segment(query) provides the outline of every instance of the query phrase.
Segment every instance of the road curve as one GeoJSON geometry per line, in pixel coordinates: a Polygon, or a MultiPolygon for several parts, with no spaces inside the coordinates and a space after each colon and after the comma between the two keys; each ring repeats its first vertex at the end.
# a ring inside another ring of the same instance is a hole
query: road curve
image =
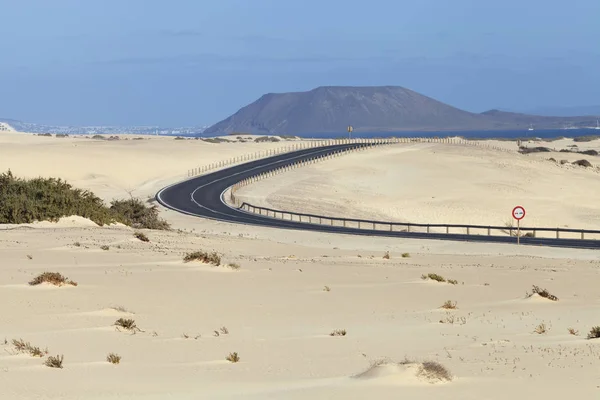
{"type": "MultiPolygon", "coordinates": [[[[343,150],[362,146],[362,144],[344,144],[305,149],[287,153],[249,162],[183,181],[169,186],[159,191],[156,196],[157,201],[165,207],[189,215],[227,222],[276,228],[370,236],[448,240],[477,242],[516,243],[515,237],[458,234],[407,232],[392,232],[380,230],[372,230],[313,224],[277,219],[250,213],[228,206],[222,199],[223,193],[234,184],[244,179],[302,161],[318,158],[343,150]]],[[[577,248],[600,249],[600,241],[596,240],[564,239],[521,237],[521,244],[530,245],[577,248]]]]}

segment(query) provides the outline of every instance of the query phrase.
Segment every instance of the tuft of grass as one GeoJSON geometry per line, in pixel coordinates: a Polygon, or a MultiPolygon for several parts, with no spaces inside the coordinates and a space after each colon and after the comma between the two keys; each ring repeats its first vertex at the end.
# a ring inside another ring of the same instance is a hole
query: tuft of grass
{"type": "Polygon", "coordinates": [[[122,313],[133,313],[125,308],[126,307],[120,306],[115,306],[110,308],[112,308],[112,309],[122,313]]]}
{"type": "Polygon", "coordinates": [[[408,253],[402,253],[401,257],[404,258],[409,258],[412,256],[408,253]]]}
{"type": "Polygon", "coordinates": [[[576,336],[580,335],[579,334],[579,331],[578,331],[573,328],[568,328],[569,335],[570,334],[576,336]]]}
{"type": "Polygon", "coordinates": [[[109,353],[106,358],[107,362],[111,363],[112,364],[119,364],[121,360],[121,356],[115,353],[109,353]]]}
{"type": "Polygon", "coordinates": [[[534,330],[534,333],[541,334],[543,334],[547,333],[548,330],[545,324],[544,323],[540,323],[534,330]]]}
{"type": "Polygon", "coordinates": [[[537,286],[533,284],[532,292],[527,294],[527,297],[531,297],[535,294],[537,294],[542,297],[548,299],[552,301],[558,301],[558,297],[557,297],[549,292],[549,291],[545,289],[541,289],[537,286]]]}
{"type": "Polygon", "coordinates": [[[236,363],[239,362],[240,358],[237,352],[231,352],[226,358],[226,360],[232,363],[236,363]]]}
{"type": "Polygon", "coordinates": [[[331,290],[329,286],[324,286],[323,291],[328,292],[332,291],[331,290]]]}
{"type": "Polygon", "coordinates": [[[450,381],[453,379],[452,375],[448,369],[439,363],[437,362],[426,361],[421,364],[417,374],[430,380],[446,381],[450,381]]]}
{"type": "Polygon", "coordinates": [[[142,232],[135,232],[134,235],[134,237],[143,242],[148,242],[150,241],[148,237],[142,232]]]}
{"type": "MultiPolygon", "coordinates": [[[[48,352],[47,350],[41,350],[39,347],[31,345],[29,342],[26,342],[22,339],[13,339],[12,344],[16,351],[22,353],[26,353],[34,357],[41,357],[45,356],[48,352]]],[[[5,345],[7,342],[5,339],[5,345]]]]}
{"type": "Polygon", "coordinates": [[[457,317],[454,315],[447,313],[447,315],[439,321],[440,323],[445,324],[450,324],[455,325],[453,324],[463,325],[467,323],[466,317],[457,317]]]}
{"type": "Polygon", "coordinates": [[[52,356],[48,357],[44,363],[45,366],[52,368],[58,368],[62,369],[63,367],[63,359],[64,359],[63,355],[59,355],[55,356],[52,356]]]}
{"type": "Polygon", "coordinates": [[[347,333],[345,329],[337,329],[333,331],[328,335],[333,336],[346,336],[347,333]]]}
{"type": "Polygon", "coordinates": [[[441,307],[441,308],[446,309],[457,309],[457,302],[452,302],[451,300],[447,300],[441,307]]]}
{"type": "Polygon", "coordinates": [[[81,243],[79,242],[75,242],[74,241],[73,246],[77,247],[81,247],[81,243]]]}
{"type": "Polygon", "coordinates": [[[421,276],[421,279],[425,280],[429,279],[434,280],[438,282],[446,282],[446,279],[442,276],[434,273],[430,273],[425,275],[425,274],[421,276]]]}
{"type": "Polygon", "coordinates": [[[388,260],[390,259],[390,255],[389,251],[386,251],[383,257],[384,259],[388,259],[388,260]]]}
{"type": "Polygon", "coordinates": [[[101,248],[99,249],[105,250],[103,251],[107,251],[109,250],[109,246],[107,245],[103,245],[99,247],[101,248]]]}
{"type": "Polygon", "coordinates": [[[224,326],[220,328],[219,331],[221,334],[225,335],[229,334],[228,328],[224,326]]]}
{"type": "Polygon", "coordinates": [[[79,285],[77,283],[69,279],[61,274],[57,272],[44,272],[33,279],[29,283],[29,285],[34,286],[39,285],[43,283],[48,283],[57,286],[70,285],[75,286],[79,285]]]}
{"type": "Polygon", "coordinates": [[[238,264],[236,263],[229,263],[227,266],[232,269],[234,270],[238,270],[242,267],[238,264]]]}
{"type": "Polygon", "coordinates": [[[189,253],[183,258],[184,262],[199,261],[201,262],[218,266],[221,264],[221,259],[217,252],[208,253],[203,251],[197,251],[195,252],[189,253]]]}
{"type": "Polygon", "coordinates": [[[600,338],[600,326],[594,326],[596,327],[592,327],[592,328],[588,334],[587,339],[596,339],[600,338]]]}
{"type": "Polygon", "coordinates": [[[456,285],[458,284],[458,281],[454,279],[448,279],[447,281],[449,284],[456,285]]]}
{"type": "Polygon", "coordinates": [[[114,326],[118,327],[117,328],[117,329],[122,328],[131,331],[132,333],[141,332],[141,329],[136,326],[135,320],[131,319],[129,319],[119,318],[119,319],[115,321],[114,326]]]}

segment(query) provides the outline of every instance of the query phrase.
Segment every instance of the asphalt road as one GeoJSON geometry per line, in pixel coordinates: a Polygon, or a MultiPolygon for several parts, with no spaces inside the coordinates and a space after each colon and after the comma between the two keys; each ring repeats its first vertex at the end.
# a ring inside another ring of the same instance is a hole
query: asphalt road
{"type": "MultiPolygon", "coordinates": [[[[516,237],[478,235],[408,232],[392,232],[380,230],[372,230],[313,224],[282,220],[245,212],[231,207],[223,202],[222,195],[227,188],[244,179],[305,160],[322,157],[333,152],[359,146],[359,144],[345,144],[306,149],[253,161],[189,179],[167,187],[158,192],[156,197],[158,202],[169,209],[194,216],[227,222],[285,229],[289,229],[369,236],[413,238],[477,242],[516,243],[516,237]]],[[[528,245],[600,249],[600,240],[561,239],[521,237],[521,245],[528,245]]]]}

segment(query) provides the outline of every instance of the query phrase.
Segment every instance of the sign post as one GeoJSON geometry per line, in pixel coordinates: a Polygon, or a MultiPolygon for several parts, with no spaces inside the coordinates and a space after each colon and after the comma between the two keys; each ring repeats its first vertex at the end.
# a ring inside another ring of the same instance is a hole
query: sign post
{"type": "Polygon", "coordinates": [[[351,139],[351,133],[353,132],[353,128],[352,126],[348,126],[347,131],[348,131],[349,139],[351,139]]]}
{"type": "Polygon", "coordinates": [[[524,207],[520,206],[517,206],[513,209],[512,214],[513,218],[517,220],[517,243],[519,246],[520,242],[520,221],[524,218],[526,213],[524,207]]]}

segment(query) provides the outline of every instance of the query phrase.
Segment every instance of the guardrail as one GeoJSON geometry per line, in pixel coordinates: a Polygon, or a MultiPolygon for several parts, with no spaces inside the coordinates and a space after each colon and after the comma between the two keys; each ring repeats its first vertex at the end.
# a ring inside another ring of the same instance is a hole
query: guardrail
{"type": "MultiPolygon", "coordinates": [[[[383,221],[335,217],[304,213],[300,213],[257,206],[244,202],[238,208],[243,211],[267,217],[303,223],[334,226],[372,231],[409,232],[459,234],[497,236],[517,236],[517,227],[505,226],[472,225],[452,224],[427,224],[383,221]]],[[[544,232],[552,233],[557,239],[561,239],[561,234],[571,233],[583,240],[588,239],[600,239],[600,230],[593,230],[561,228],[527,227],[519,227],[521,237],[539,237],[538,234],[544,232]]]]}
{"type": "Polygon", "coordinates": [[[341,139],[319,140],[308,140],[273,149],[259,151],[238,156],[228,159],[199,166],[188,170],[187,177],[194,177],[208,172],[213,170],[267,157],[305,149],[336,145],[350,144],[373,145],[389,144],[408,143],[436,143],[480,147],[506,152],[514,152],[519,149],[511,150],[498,146],[494,146],[484,141],[473,141],[460,138],[443,138],[433,137],[429,138],[417,137],[404,137],[402,138],[371,138],[341,139]]]}

